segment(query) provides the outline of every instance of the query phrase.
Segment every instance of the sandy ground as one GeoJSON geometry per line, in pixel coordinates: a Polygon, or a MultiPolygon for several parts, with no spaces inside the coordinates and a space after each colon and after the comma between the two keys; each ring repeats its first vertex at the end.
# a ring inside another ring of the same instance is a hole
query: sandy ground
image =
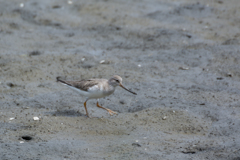
{"type": "Polygon", "coordinates": [[[103,0],[76,1],[58,0],[20,0],[5,1],[1,0],[0,5],[0,154],[0,160],[15,159],[38,159],[42,160],[79,159],[105,159],[138,160],[154,159],[174,160],[199,159],[240,160],[240,58],[240,4],[238,0],[197,0],[143,0],[139,1],[103,0]],[[85,99],[66,87],[56,82],[56,77],[60,76],[68,80],[74,80],[92,78],[108,78],[116,74],[121,75],[125,86],[138,93],[137,97],[119,87],[113,95],[100,100],[100,104],[119,113],[112,117],[105,111],[96,107],[96,101],[91,99],[88,103],[88,108],[91,118],[86,118],[83,103],[85,99]],[[37,121],[32,120],[35,116],[41,119],[37,121]]]}

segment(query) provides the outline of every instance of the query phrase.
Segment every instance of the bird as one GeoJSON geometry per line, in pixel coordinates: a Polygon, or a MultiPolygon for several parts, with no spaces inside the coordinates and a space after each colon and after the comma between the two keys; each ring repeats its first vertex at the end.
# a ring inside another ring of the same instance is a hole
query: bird
{"type": "Polygon", "coordinates": [[[86,116],[89,117],[88,111],[87,108],[87,101],[91,99],[97,99],[97,101],[96,106],[103,109],[107,111],[110,115],[117,114],[117,113],[107,108],[105,108],[99,105],[99,98],[102,98],[110,95],[113,93],[114,93],[116,87],[119,86],[126,90],[127,91],[135,95],[137,95],[135,92],[131,91],[123,86],[121,77],[117,75],[115,75],[110,78],[111,79],[93,79],[74,81],[67,81],[63,80],[59,77],[56,77],[57,81],[65,85],[78,93],[82,96],[87,97],[84,103],[85,110],[86,112],[86,116]]]}

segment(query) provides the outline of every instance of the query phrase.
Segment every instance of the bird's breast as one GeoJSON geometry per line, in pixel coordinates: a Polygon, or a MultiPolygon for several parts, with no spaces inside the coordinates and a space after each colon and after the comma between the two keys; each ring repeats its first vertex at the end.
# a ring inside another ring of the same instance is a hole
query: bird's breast
{"type": "Polygon", "coordinates": [[[111,86],[101,85],[96,85],[94,86],[90,88],[89,87],[88,93],[89,91],[89,97],[94,98],[103,98],[103,97],[111,95],[115,90],[115,88],[111,86]]]}

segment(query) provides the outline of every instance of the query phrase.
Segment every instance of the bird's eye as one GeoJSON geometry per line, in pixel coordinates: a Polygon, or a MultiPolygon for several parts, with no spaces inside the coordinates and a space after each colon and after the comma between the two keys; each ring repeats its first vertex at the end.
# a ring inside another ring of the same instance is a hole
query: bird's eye
{"type": "Polygon", "coordinates": [[[119,83],[119,80],[117,80],[115,81],[119,83]]]}

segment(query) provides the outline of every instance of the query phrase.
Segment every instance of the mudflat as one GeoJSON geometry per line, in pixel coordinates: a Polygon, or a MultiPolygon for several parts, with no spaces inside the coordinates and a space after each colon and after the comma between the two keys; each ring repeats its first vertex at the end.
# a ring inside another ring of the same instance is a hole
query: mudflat
{"type": "Polygon", "coordinates": [[[0,151],[0,160],[14,159],[33,159],[48,160],[71,159],[107,159],[135,160],[157,159],[172,160],[201,159],[236,160],[240,159],[240,25],[240,4],[238,0],[215,0],[211,1],[205,0],[170,0],[154,1],[144,0],[140,1],[130,0],[126,1],[92,0],[87,1],[47,0],[38,1],[18,0],[5,1],[1,0],[0,5],[0,151]],[[90,118],[85,117],[85,110],[83,105],[85,98],[56,82],[56,77],[60,76],[67,80],[74,80],[94,78],[109,78],[113,75],[120,75],[123,79],[123,84],[139,95],[133,95],[119,87],[114,94],[100,100],[101,105],[119,113],[111,117],[105,110],[96,107],[96,100],[87,101],[90,118]]]}

